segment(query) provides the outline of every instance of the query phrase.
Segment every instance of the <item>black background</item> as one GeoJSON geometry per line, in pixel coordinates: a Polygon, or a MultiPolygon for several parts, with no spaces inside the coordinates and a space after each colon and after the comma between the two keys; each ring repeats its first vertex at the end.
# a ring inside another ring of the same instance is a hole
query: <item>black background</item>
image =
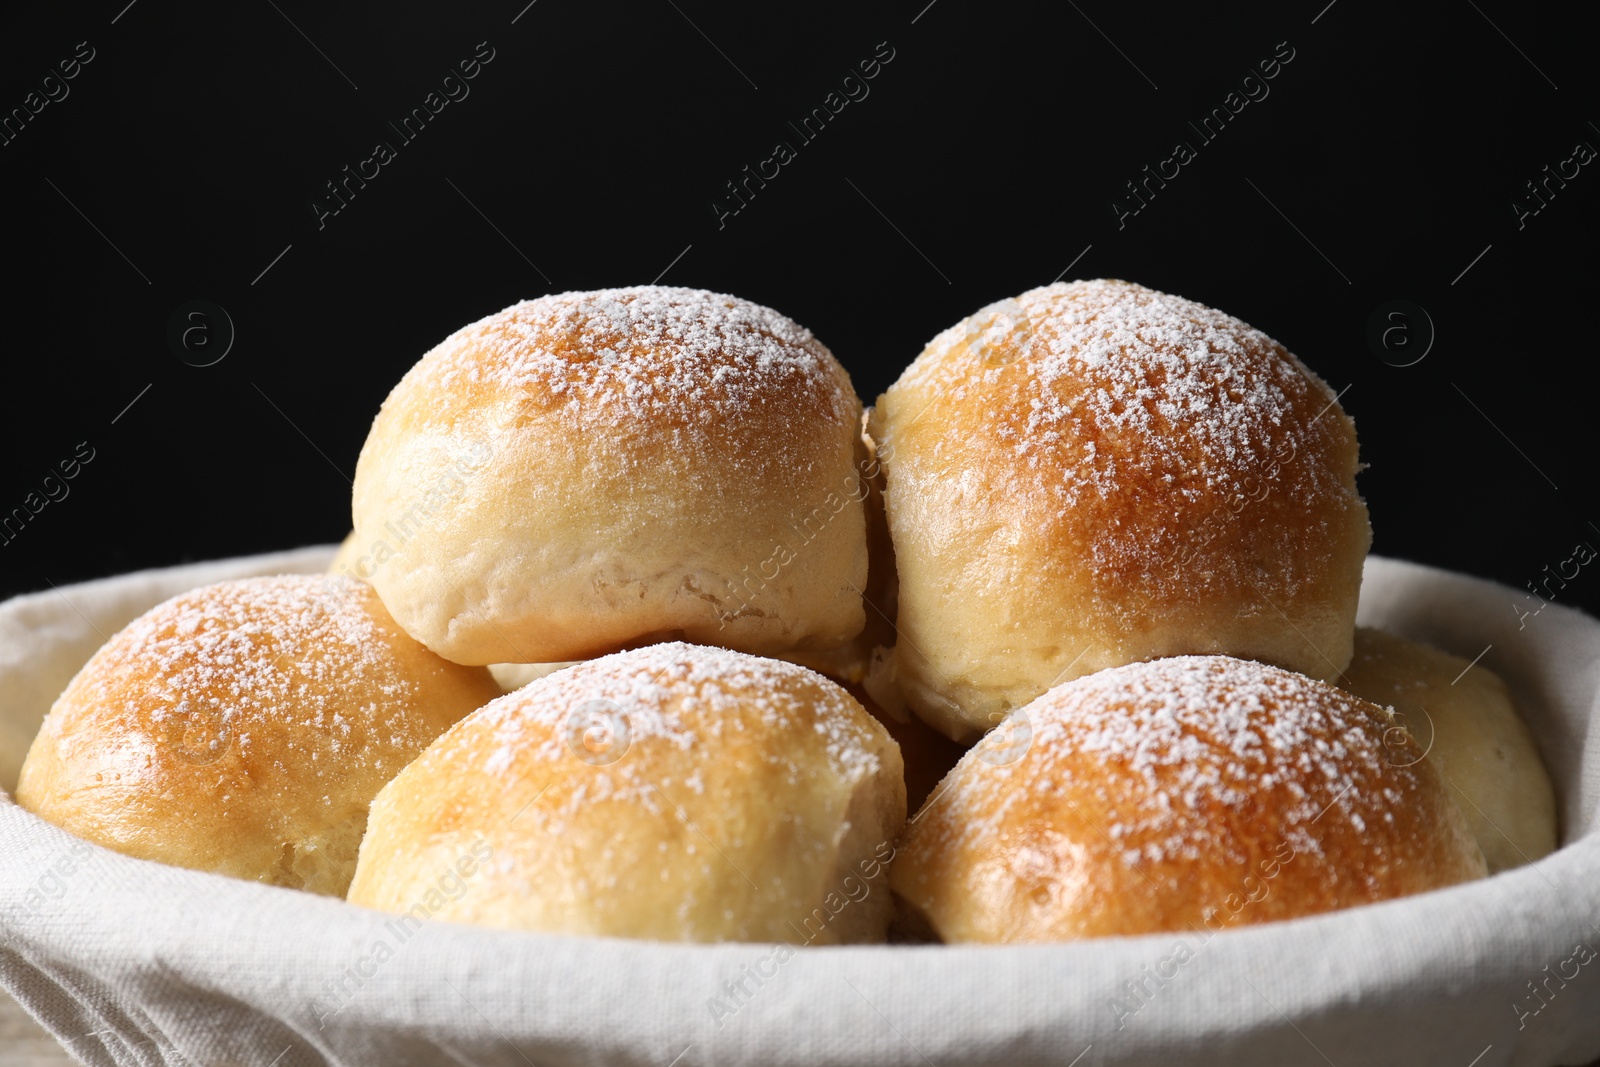
{"type": "MultiPolygon", "coordinates": [[[[1581,540],[1600,547],[1600,510],[1593,506],[1594,243],[1600,167],[1589,165],[1520,225],[1511,201],[1582,141],[1600,147],[1590,36],[1564,18],[1495,0],[1393,7],[1368,0],[1178,9],[1083,0],[1047,9],[953,0],[750,9],[684,0],[605,6],[538,0],[440,10],[409,3],[333,10],[295,0],[261,0],[230,10],[170,0],[111,0],[14,18],[0,44],[0,109],[13,109],[85,40],[95,56],[0,152],[7,316],[0,515],[20,505],[85,440],[95,458],[0,551],[0,594],[147,567],[338,540],[349,528],[349,476],[372,416],[401,373],[451,330],[527,296],[660,281],[735,293],[789,313],[832,347],[869,403],[935,333],[985,304],[1057,278],[1118,276],[1214,305],[1276,336],[1332,384],[1359,425],[1377,552],[1492,577],[1518,590],[1558,569],[1581,540]],[[188,366],[167,342],[169,318],[194,298],[225,307],[237,334],[226,357],[211,367],[188,366]],[[1210,145],[1188,129],[1283,41],[1295,56],[1210,145]],[[894,56],[811,144],[789,130],[883,41],[894,56]],[[391,128],[485,41],[494,60],[408,145],[391,128]],[[721,227],[710,201],[782,138],[799,156],[721,227]],[[1198,156],[1120,227],[1110,201],[1184,138],[1198,156]],[[1424,307],[1437,336],[1419,363],[1426,325],[1401,321],[1412,347],[1383,354],[1367,343],[1369,318],[1393,299],[1424,307]],[[398,156],[320,227],[311,202],[384,139],[398,156]]],[[[1600,565],[1556,589],[1558,601],[1600,610],[1600,565]]]]}

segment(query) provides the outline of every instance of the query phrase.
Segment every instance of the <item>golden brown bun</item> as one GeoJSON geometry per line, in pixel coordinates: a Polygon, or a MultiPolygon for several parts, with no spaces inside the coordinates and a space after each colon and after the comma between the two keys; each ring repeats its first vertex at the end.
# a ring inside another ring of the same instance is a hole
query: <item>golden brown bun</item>
{"type": "Polygon", "coordinates": [[[1480,664],[1469,666],[1469,661],[1365,626],[1356,630],[1355,653],[1342,684],[1351,692],[1378,705],[1392,707],[1460,800],[1461,809],[1492,873],[1531,862],[1555,850],[1558,843],[1554,790],[1528,727],[1521,718],[1502,679],[1480,664]]]}
{"type": "Polygon", "coordinates": [[[917,922],[945,941],[1022,942],[1207,929],[1290,918],[1416,893],[1485,875],[1484,860],[1459,811],[1421,751],[1384,710],[1324,683],[1255,662],[1223,657],[1178,657],[1111,669],[1060,686],[1014,713],[964,758],[908,828],[891,875],[892,889],[917,922]]]}
{"type": "Polygon", "coordinates": [[[678,941],[754,941],[825,944],[883,940],[891,903],[882,871],[906,815],[901,756],[890,736],[837,685],[803,667],[714,648],[669,642],[581,663],[500,698],[449,731],[377,796],[349,900],[381,910],[507,928],[678,941]],[[463,856],[476,868],[460,892],[441,897],[436,888],[446,872],[460,873],[463,856]]]}
{"type": "Polygon", "coordinates": [[[185,593],[155,607],[117,634],[89,660],[53,706],[23,765],[17,803],[71,833],[130,856],[325,894],[342,895],[350,883],[371,797],[446,728],[499,693],[486,671],[445,662],[400,631],[370,587],[339,576],[285,576],[228,581],[185,593]]]}
{"type": "Polygon", "coordinates": [[[1254,658],[1330,680],[1348,663],[1363,561],[1371,539],[1366,509],[1355,488],[1357,445],[1354,428],[1329,388],[1280,345],[1243,322],[1196,303],[1116,280],[1049,285],[983,311],[939,335],[877,403],[870,425],[887,475],[886,503],[900,581],[895,675],[909,703],[929,722],[956,739],[971,738],[1054,684],[1112,666],[1165,655],[1215,653],[1254,658]]]}
{"type": "Polygon", "coordinates": [[[867,677],[876,657],[894,646],[896,638],[894,624],[897,607],[897,583],[892,542],[884,509],[882,470],[876,456],[876,446],[865,431],[867,413],[863,412],[862,432],[858,440],[857,469],[867,494],[864,502],[868,563],[867,579],[862,590],[865,610],[865,625],[858,635],[837,648],[781,654],[777,657],[809,667],[843,683],[860,683],[867,677]]]}
{"type": "MultiPolygon", "coordinates": [[[[862,446],[858,453],[858,467],[869,494],[864,501],[869,564],[868,575],[863,591],[866,611],[866,624],[858,636],[834,648],[815,651],[792,651],[774,654],[778,658],[813,669],[845,685],[876,717],[879,713],[853,685],[863,680],[877,652],[880,656],[894,644],[895,579],[892,549],[883,512],[880,478],[870,447],[863,434],[862,446]]],[[[495,663],[488,668],[504,692],[511,692],[537,679],[578,661],[548,663],[495,663]]],[[[903,739],[890,728],[898,742],[903,739]]]]}
{"type": "Polygon", "coordinates": [[[854,465],[862,409],[844,369],[810,332],[769,308],[705,291],[650,286],[543,297],[513,306],[458,331],[425,356],[395,387],[376,418],[357,465],[352,511],[362,554],[355,572],[373,583],[399,623],[436,652],[463,663],[569,661],[676,637],[763,654],[836,647],[863,629],[861,591],[867,572],[861,481],[854,465]]]}
{"type": "MultiPolygon", "coordinates": [[[[567,662],[550,663],[496,663],[488,665],[488,670],[502,692],[511,692],[533,680],[571,664],[567,662]]],[[[365,581],[357,573],[359,561],[364,554],[353,530],[342,542],[328,568],[329,574],[343,574],[359,581],[365,581]]]]}

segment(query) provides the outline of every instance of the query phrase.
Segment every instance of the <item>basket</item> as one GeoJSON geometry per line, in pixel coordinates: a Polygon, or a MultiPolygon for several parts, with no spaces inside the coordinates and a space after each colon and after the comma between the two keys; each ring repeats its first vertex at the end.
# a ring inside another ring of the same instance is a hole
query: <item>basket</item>
{"type": "MultiPolygon", "coordinates": [[[[550,1065],[858,1064],[1259,1065],[1582,1064],[1600,1055],[1600,844],[1593,815],[1600,790],[1600,621],[1556,605],[1519,617],[1517,592],[1485,581],[1394,560],[1368,559],[1359,620],[1479,661],[1504,677],[1528,719],[1556,784],[1564,847],[1539,862],[1479,882],[1334,914],[1197,936],[1173,934],[1024,947],[890,945],[802,949],[756,944],[690,946],[500,931],[436,922],[402,929],[388,916],[320,897],[132,859],[86,844],[0,799],[0,983],[87,1064],[406,1065],[550,1065]]],[[[149,607],[183,590],[228,577],[324,569],[331,546],[131,574],[20,597],[0,605],[0,783],[11,785],[31,735],[56,695],[105,638],[149,607]]]]}

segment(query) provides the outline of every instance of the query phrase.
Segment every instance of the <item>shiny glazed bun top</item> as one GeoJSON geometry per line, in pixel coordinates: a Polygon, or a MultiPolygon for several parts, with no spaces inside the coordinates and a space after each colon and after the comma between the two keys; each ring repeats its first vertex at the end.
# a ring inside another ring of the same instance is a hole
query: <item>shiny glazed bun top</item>
{"type": "Polygon", "coordinates": [[[634,644],[680,637],[764,654],[835,647],[862,630],[866,553],[861,484],[856,468],[861,408],[845,370],[809,331],[768,307],[700,290],[647,286],[548,296],[526,301],[463,328],[426,355],[395,387],[376,418],[358,464],[354,490],[355,575],[373,583],[401,625],[440,655],[465,663],[565,661],[586,658],[634,644]]]}
{"type": "Polygon", "coordinates": [[[1128,662],[1179,653],[1222,653],[1261,660],[1329,679],[1348,663],[1362,563],[1371,538],[1365,505],[1356,492],[1357,448],[1354,427],[1327,385],[1267,335],[1215,309],[1125,282],[1100,280],[1050,285],[991,306],[936,337],[879,401],[869,424],[887,475],[886,502],[900,579],[898,677],[908,702],[928,721],[958,739],[971,737],[1057,682],[1128,662]]]}

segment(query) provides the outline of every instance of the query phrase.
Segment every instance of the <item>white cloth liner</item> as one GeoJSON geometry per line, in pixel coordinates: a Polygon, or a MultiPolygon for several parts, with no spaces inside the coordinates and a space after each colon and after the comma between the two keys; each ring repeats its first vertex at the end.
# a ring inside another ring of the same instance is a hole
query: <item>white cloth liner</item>
{"type": "MultiPolygon", "coordinates": [[[[329,899],[138,861],[84,844],[0,799],[0,983],[87,1064],[403,1065],[724,1064],[1073,1064],[1254,1065],[1583,1064],[1600,1056],[1600,961],[1575,962],[1575,945],[1600,946],[1600,848],[1592,815],[1600,785],[1600,739],[1590,729],[1600,697],[1600,621],[1551,605],[1520,628],[1515,590],[1415,565],[1374,558],[1368,562],[1360,619],[1474,658],[1502,674],[1526,712],[1557,785],[1566,846],[1541,862],[1463,887],[1310,919],[1231,930],[1211,937],[1167,935],[1031,947],[862,946],[777,952],[767,945],[685,946],[513,933],[431,922],[405,940],[389,917],[329,899]],[[1112,1006],[1124,981],[1145,978],[1145,968],[1175,975],[1145,982],[1150,994],[1133,1015],[1112,1006]]],[[[56,694],[101,641],[148,607],[187,588],[235,575],[321,570],[333,549],[326,547],[138,573],[17,598],[0,606],[0,742],[23,747],[56,694]]],[[[21,751],[0,760],[9,786],[21,751]]]]}

